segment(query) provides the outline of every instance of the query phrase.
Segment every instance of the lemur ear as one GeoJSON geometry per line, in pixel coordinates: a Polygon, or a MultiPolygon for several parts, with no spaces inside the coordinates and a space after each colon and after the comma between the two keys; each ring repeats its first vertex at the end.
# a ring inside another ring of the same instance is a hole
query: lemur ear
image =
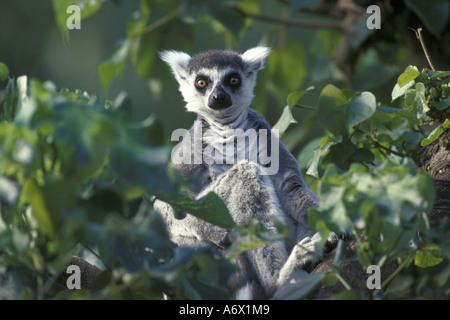
{"type": "Polygon", "coordinates": [[[191,58],[188,54],[183,52],[179,51],[168,50],[170,51],[164,51],[159,53],[161,59],[168,64],[176,78],[178,82],[185,80],[188,74],[187,66],[191,58]]]}
{"type": "Polygon", "coordinates": [[[270,53],[270,48],[266,47],[259,46],[248,50],[244,52],[241,56],[244,62],[246,70],[249,72],[257,71],[262,69],[265,67],[265,63],[266,59],[270,53]]]}

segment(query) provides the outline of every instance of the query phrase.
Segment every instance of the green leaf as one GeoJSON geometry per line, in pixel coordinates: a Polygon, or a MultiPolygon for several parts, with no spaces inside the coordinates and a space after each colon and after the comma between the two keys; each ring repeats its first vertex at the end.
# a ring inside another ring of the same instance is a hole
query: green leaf
{"type": "Polygon", "coordinates": [[[431,78],[445,78],[449,76],[449,74],[445,72],[434,71],[430,71],[427,73],[430,77],[431,78]]]}
{"type": "Polygon", "coordinates": [[[370,163],[374,161],[375,160],[375,156],[374,155],[369,149],[363,148],[358,148],[355,152],[352,157],[352,160],[355,162],[361,162],[370,163]]]}
{"type": "Polygon", "coordinates": [[[214,193],[210,192],[207,196],[199,201],[195,201],[190,203],[186,208],[188,212],[206,221],[221,227],[228,229],[232,228],[236,225],[229,213],[227,208],[221,199],[214,193]]]}
{"type": "Polygon", "coordinates": [[[441,126],[437,126],[428,136],[428,137],[423,139],[420,144],[422,145],[420,146],[425,146],[430,144],[439,138],[439,137],[444,131],[443,127],[441,126]]]}
{"type": "Polygon", "coordinates": [[[130,48],[130,40],[125,40],[120,47],[109,60],[104,62],[99,65],[97,70],[101,81],[104,96],[106,97],[110,86],[112,81],[115,77],[120,76],[123,72],[126,64],[126,60],[129,54],[130,48]]]}
{"type": "Polygon", "coordinates": [[[102,86],[103,92],[103,94],[106,98],[111,83],[114,78],[119,75],[123,72],[124,64],[118,64],[112,63],[108,61],[105,61],[98,66],[98,72],[102,86]]]}
{"type": "Polygon", "coordinates": [[[321,158],[322,152],[322,150],[318,148],[316,148],[315,150],[314,148],[313,156],[311,160],[308,165],[307,169],[306,174],[316,178],[319,179],[319,166],[321,158]]]}
{"type": "Polygon", "coordinates": [[[318,104],[319,108],[318,113],[318,120],[321,125],[326,129],[335,135],[343,134],[345,130],[345,109],[349,100],[345,93],[341,90],[333,85],[327,85],[322,91],[320,95],[318,104]]]}
{"type": "Polygon", "coordinates": [[[441,111],[447,109],[449,106],[450,108],[450,97],[446,99],[442,99],[442,98],[438,101],[431,100],[431,102],[432,106],[436,108],[436,109],[441,111]]]}
{"type": "Polygon", "coordinates": [[[3,81],[7,79],[9,75],[9,70],[7,66],[3,63],[0,62],[0,81],[3,81]]]}
{"type": "Polygon", "coordinates": [[[402,111],[404,109],[398,108],[389,107],[383,106],[379,106],[378,104],[377,109],[378,109],[386,113],[397,113],[402,111]]]}
{"type": "Polygon", "coordinates": [[[289,94],[287,98],[287,104],[291,109],[296,105],[300,98],[304,96],[305,94],[314,89],[314,87],[311,87],[307,89],[302,91],[296,91],[289,94]]]}
{"type": "Polygon", "coordinates": [[[445,119],[444,123],[442,125],[443,128],[446,129],[450,127],[450,119],[445,119]]]}
{"type": "Polygon", "coordinates": [[[408,90],[409,89],[414,86],[415,82],[414,80],[406,84],[402,87],[401,88],[397,82],[396,85],[395,85],[391,95],[392,100],[390,101],[393,101],[402,96],[405,95],[405,94],[408,90]]]}
{"type": "Polygon", "coordinates": [[[348,170],[353,160],[354,153],[357,151],[357,147],[349,140],[344,141],[336,144],[330,147],[330,156],[332,157],[332,161],[337,164],[337,166],[343,170],[348,170]]]}
{"type": "Polygon", "coordinates": [[[431,267],[437,265],[443,261],[443,258],[437,257],[434,256],[428,253],[420,251],[415,255],[414,260],[415,265],[422,268],[431,267]]]}
{"type": "MultiPolygon", "coordinates": [[[[28,203],[32,205],[33,213],[38,223],[40,231],[48,236],[52,237],[56,234],[59,224],[59,220],[56,216],[58,213],[53,212],[52,212],[46,197],[45,189],[39,186],[35,180],[31,178],[29,178],[24,185],[22,194],[21,203],[28,203]]],[[[63,213],[59,213],[61,215],[63,213]]]]}
{"type": "Polygon", "coordinates": [[[420,74],[421,73],[417,70],[410,70],[403,73],[398,77],[397,82],[397,83],[401,89],[403,87],[406,85],[410,82],[415,80],[420,74]]]}
{"type": "Polygon", "coordinates": [[[20,255],[24,254],[25,252],[28,248],[30,241],[30,237],[28,233],[26,233],[18,228],[14,228],[12,231],[12,241],[14,246],[16,250],[16,253],[20,255]]]}
{"type": "Polygon", "coordinates": [[[330,84],[324,87],[320,95],[319,102],[319,107],[321,108],[334,107],[346,104],[348,101],[348,99],[344,92],[340,89],[335,86],[330,84]]]}
{"type": "Polygon", "coordinates": [[[153,67],[154,63],[157,58],[157,49],[160,44],[158,41],[158,36],[154,33],[149,33],[140,38],[138,44],[138,48],[135,56],[133,60],[135,68],[139,76],[143,77],[148,78],[152,75],[153,67]]]}
{"type": "Polygon", "coordinates": [[[436,265],[437,265],[443,261],[443,253],[441,249],[438,245],[431,243],[427,243],[422,246],[422,247],[419,252],[415,255],[414,260],[414,264],[419,267],[423,268],[432,267],[436,265]]]}
{"type": "Polygon", "coordinates": [[[353,289],[349,290],[344,290],[334,296],[333,297],[334,300],[361,300],[366,299],[366,298],[361,290],[356,289],[353,289]]]}
{"type": "Polygon", "coordinates": [[[255,218],[250,218],[249,220],[242,223],[236,228],[233,229],[230,238],[232,245],[226,250],[227,254],[226,255],[228,259],[233,259],[241,253],[263,245],[269,242],[264,238],[264,234],[268,232],[260,222],[255,218]]]}
{"type": "MultiPolygon", "coordinates": [[[[434,200],[434,191],[433,184],[427,178],[427,176],[420,173],[407,167],[403,168],[399,165],[391,165],[392,169],[396,169],[399,172],[393,173],[390,168],[380,171],[380,183],[382,183],[386,189],[390,198],[396,201],[405,201],[405,205],[411,204],[418,210],[423,210],[425,211],[430,209],[434,200]],[[409,193],[404,191],[410,188],[409,193]],[[411,188],[411,186],[416,186],[415,188],[411,188]]],[[[406,217],[407,210],[404,210],[402,216],[406,217]]]]}
{"type": "Polygon", "coordinates": [[[351,229],[352,222],[348,214],[347,209],[344,204],[344,197],[346,194],[346,190],[350,181],[348,174],[343,174],[338,170],[336,166],[329,166],[326,170],[322,178],[319,182],[317,193],[321,206],[318,208],[312,208],[309,213],[308,218],[308,225],[314,230],[318,230],[339,232],[351,229]]]}
{"type": "Polygon", "coordinates": [[[427,116],[426,113],[430,110],[426,102],[425,91],[425,87],[423,83],[420,82],[415,84],[415,89],[411,89],[406,92],[405,99],[405,104],[407,108],[415,114],[417,118],[425,120],[427,116]]]}
{"type": "Polygon", "coordinates": [[[297,159],[301,168],[307,168],[313,161],[314,156],[315,152],[316,149],[320,149],[320,143],[322,139],[321,137],[316,137],[318,138],[313,139],[304,146],[297,157],[297,159]]]}
{"type": "Polygon", "coordinates": [[[358,124],[363,121],[368,119],[375,113],[376,109],[376,101],[375,97],[372,93],[368,92],[363,92],[357,95],[351,99],[346,110],[346,117],[345,121],[347,130],[358,124]]]}
{"type": "Polygon", "coordinates": [[[441,34],[445,27],[449,21],[450,15],[450,3],[446,0],[430,0],[426,1],[420,0],[405,0],[405,5],[418,16],[425,26],[427,30],[437,37],[439,39],[441,38],[441,34]]]}
{"type": "Polygon", "coordinates": [[[4,90],[4,97],[3,104],[0,110],[2,110],[3,115],[3,120],[11,120],[14,118],[16,110],[17,100],[17,89],[15,85],[15,79],[11,78],[10,78],[4,90]]]}
{"type": "Polygon", "coordinates": [[[287,104],[283,110],[282,114],[278,121],[273,127],[273,129],[279,130],[279,136],[281,137],[286,131],[290,124],[297,123],[292,114],[292,109],[296,104],[300,98],[310,91],[314,89],[314,86],[302,91],[296,91],[289,94],[287,98],[287,104]]]}
{"type": "Polygon", "coordinates": [[[322,272],[318,273],[309,273],[303,270],[298,270],[291,278],[291,279],[284,284],[276,291],[274,295],[274,299],[287,300],[296,300],[301,299],[306,297],[313,292],[319,286],[321,282],[324,278],[326,273],[322,272]]]}
{"type": "Polygon", "coordinates": [[[127,93],[123,92],[121,92],[110,106],[108,109],[114,112],[120,118],[127,122],[131,120],[132,118],[133,107],[130,99],[127,93]]]}
{"type": "Polygon", "coordinates": [[[205,197],[200,200],[196,200],[184,195],[180,195],[175,198],[169,197],[164,194],[159,193],[158,198],[170,204],[175,209],[173,210],[185,211],[203,220],[223,228],[230,229],[236,225],[229,213],[227,208],[221,199],[214,193],[210,192],[205,197]]]}
{"type": "Polygon", "coordinates": [[[277,122],[272,128],[274,130],[278,130],[279,132],[279,136],[281,137],[285,132],[289,126],[290,124],[297,123],[297,122],[294,118],[291,111],[291,107],[287,106],[283,109],[282,115],[277,122]]]}

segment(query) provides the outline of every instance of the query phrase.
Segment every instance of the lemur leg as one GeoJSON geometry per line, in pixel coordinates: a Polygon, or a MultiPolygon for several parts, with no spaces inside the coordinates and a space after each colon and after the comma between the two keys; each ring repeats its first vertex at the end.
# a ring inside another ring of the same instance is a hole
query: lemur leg
{"type": "MultiPolygon", "coordinates": [[[[315,253],[317,244],[322,241],[322,236],[317,232],[310,237],[306,236],[294,246],[286,262],[280,271],[277,285],[279,286],[286,282],[296,271],[301,269],[308,270],[312,269],[314,266],[314,253],[315,253]]],[[[341,238],[345,240],[348,236],[346,234],[338,236],[336,233],[332,232],[328,235],[326,246],[322,249],[322,253],[331,251],[334,247],[335,248],[338,241],[341,238]]]]}
{"type": "MultiPolygon", "coordinates": [[[[280,201],[283,205],[283,210],[287,215],[293,219],[292,229],[289,236],[291,243],[288,242],[288,252],[290,252],[288,259],[280,272],[279,285],[283,283],[299,269],[304,269],[309,270],[313,265],[314,252],[322,240],[321,235],[308,227],[308,212],[311,207],[315,207],[319,206],[317,196],[307,187],[298,170],[298,164],[293,160],[286,162],[280,175],[276,178],[276,182],[279,192],[280,201]]],[[[337,234],[331,233],[330,234],[322,254],[336,246],[338,239],[337,234]]],[[[290,155],[285,151],[284,159],[290,160],[290,155]]]]}
{"type": "MultiPolygon", "coordinates": [[[[298,223],[295,238],[300,237],[301,241],[295,246],[289,255],[286,249],[285,243],[281,241],[272,242],[266,245],[255,248],[244,253],[237,257],[234,262],[243,270],[232,277],[230,285],[234,292],[243,287],[250,287],[254,297],[254,291],[260,292],[260,297],[267,298],[298,269],[305,268],[312,260],[315,244],[321,240],[320,235],[312,231],[305,225],[298,223]]],[[[274,218],[283,219],[283,212],[271,180],[259,174],[261,169],[259,165],[246,161],[242,161],[226,172],[217,176],[213,182],[198,195],[196,199],[200,199],[210,192],[214,192],[223,200],[235,222],[239,223],[252,217],[258,218],[268,230],[276,231],[273,221],[274,218]]],[[[167,204],[161,201],[155,203],[155,208],[164,214],[170,231],[174,241],[181,245],[191,245],[196,246],[208,243],[217,245],[222,248],[226,248],[228,231],[208,223],[191,215],[187,215],[183,220],[174,219],[173,209],[167,204]]],[[[298,200],[312,201],[307,196],[305,200],[301,196],[298,200]]],[[[290,197],[295,198],[295,194],[290,197]]]]}
{"type": "MultiPolygon", "coordinates": [[[[216,180],[198,196],[205,196],[208,192],[213,191],[224,201],[232,217],[237,224],[250,218],[255,217],[270,231],[277,231],[272,219],[280,216],[281,210],[272,184],[270,180],[264,178],[261,174],[259,165],[248,161],[243,161],[233,166],[228,172],[218,176],[216,180]]],[[[287,253],[283,241],[277,241],[250,250],[244,253],[244,257],[238,258],[238,263],[250,280],[260,281],[261,286],[268,295],[275,289],[278,278],[278,274],[287,259],[287,253]]]]}
{"type": "Polygon", "coordinates": [[[321,241],[321,237],[319,233],[316,233],[312,238],[306,237],[296,244],[293,249],[289,257],[281,270],[279,274],[278,285],[281,285],[289,279],[297,270],[301,269],[305,269],[312,261],[316,243],[321,241]]]}

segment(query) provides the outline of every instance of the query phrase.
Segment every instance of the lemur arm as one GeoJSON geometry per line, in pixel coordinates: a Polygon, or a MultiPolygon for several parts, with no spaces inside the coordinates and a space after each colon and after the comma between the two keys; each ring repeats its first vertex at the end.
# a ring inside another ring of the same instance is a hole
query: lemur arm
{"type": "Polygon", "coordinates": [[[308,209],[311,207],[318,207],[318,200],[316,196],[306,184],[303,178],[297,161],[280,141],[279,148],[279,157],[280,161],[278,174],[273,177],[279,199],[284,213],[296,224],[298,231],[296,232],[295,241],[299,241],[305,237],[311,237],[314,233],[308,226],[307,219],[308,209]]]}
{"type": "Polygon", "coordinates": [[[228,230],[219,227],[211,224],[194,216],[189,214],[181,220],[176,218],[172,207],[167,203],[158,199],[154,201],[154,209],[161,214],[166,222],[168,231],[173,241],[179,245],[186,245],[196,247],[207,244],[211,244],[223,249],[227,248],[229,244],[228,241],[228,230]]]}

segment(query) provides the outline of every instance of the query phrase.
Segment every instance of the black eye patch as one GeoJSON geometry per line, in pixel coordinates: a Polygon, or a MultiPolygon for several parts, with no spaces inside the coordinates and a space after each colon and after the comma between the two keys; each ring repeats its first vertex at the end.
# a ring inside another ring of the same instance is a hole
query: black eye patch
{"type": "Polygon", "coordinates": [[[209,77],[202,75],[198,75],[195,80],[195,86],[198,91],[203,92],[205,91],[208,86],[210,82],[210,81],[209,77]]]}
{"type": "Polygon", "coordinates": [[[224,77],[224,81],[223,84],[228,87],[232,89],[232,91],[233,91],[239,88],[242,82],[241,77],[239,73],[233,72],[224,77]]]}

